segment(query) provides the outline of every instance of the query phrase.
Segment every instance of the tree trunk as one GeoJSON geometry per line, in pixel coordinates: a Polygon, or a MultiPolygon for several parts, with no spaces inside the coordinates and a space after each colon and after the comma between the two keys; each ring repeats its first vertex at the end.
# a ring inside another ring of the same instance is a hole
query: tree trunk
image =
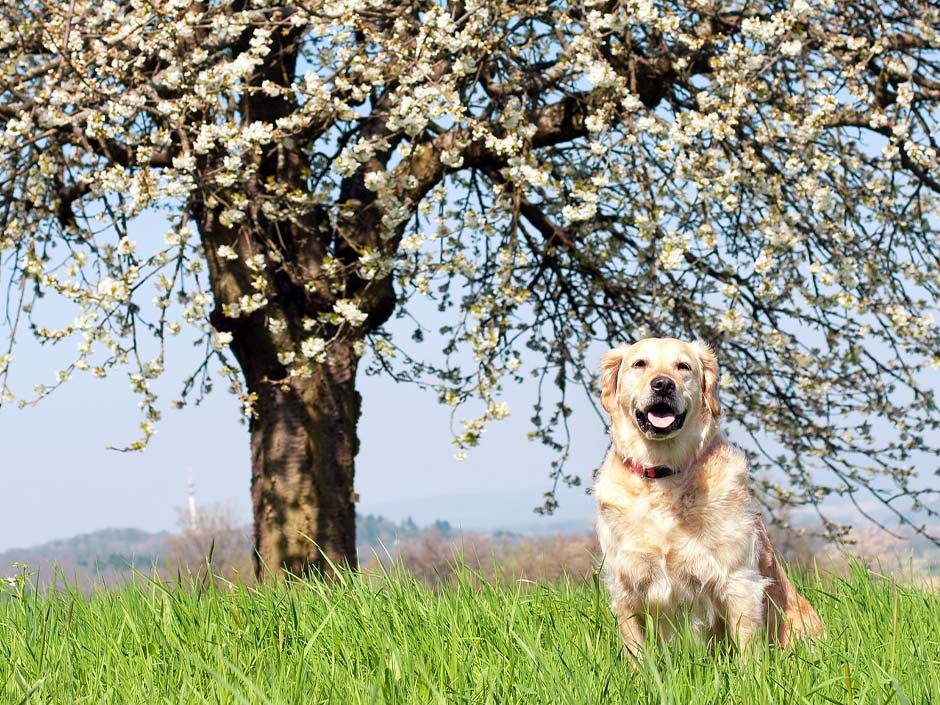
{"type": "MultiPolygon", "coordinates": [[[[390,282],[375,285],[379,293],[368,299],[369,320],[362,326],[338,336],[323,330],[324,337],[332,339],[324,362],[309,361],[310,375],[295,374],[277,356],[285,350],[297,351],[304,339],[312,335],[304,322],[332,309],[332,301],[293,282],[282,266],[272,263],[265,269],[267,306],[250,314],[231,317],[224,315],[225,306],[252,292],[253,273],[244,264],[266,239],[257,233],[247,238],[220,227],[214,215],[194,207],[199,219],[216,306],[210,318],[215,329],[232,333],[231,348],[243,372],[248,392],[254,396],[254,413],[250,423],[252,466],[251,484],[256,576],[281,577],[281,573],[330,575],[338,566],[356,567],[354,461],[358,448],[357,425],[362,401],[354,386],[358,360],[353,347],[388,318],[396,300],[390,282]],[[231,244],[241,255],[234,261],[218,256],[219,243],[231,244]],[[276,319],[285,323],[284,332],[273,334],[268,323],[276,319]]],[[[307,272],[314,272],[322,255],[314,238],[302,240],[307,250],[295,254],[287,261],[307,272]]]]}
{"type": "Polygon", "coordinates": [[[259,577],[284,570],[297,576],[312,572],[329,576],[335,567],[356,564],[354,484],[354,459],[359,447],[356,429],[362,400],[355,388],[357,359],[348,343],[341,343],[331,348],[329,361],[315,367],[311,378],[298,378],[280,383],[261,379],[250,385],[257,396],[257,417],[251,420],[252,489],[256,573],[259,577]]]}

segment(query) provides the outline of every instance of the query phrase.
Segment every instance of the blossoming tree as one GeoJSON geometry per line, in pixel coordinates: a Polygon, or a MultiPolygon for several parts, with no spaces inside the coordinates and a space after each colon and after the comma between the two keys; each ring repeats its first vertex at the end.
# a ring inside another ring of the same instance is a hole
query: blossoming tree
{"type": "Polygon", "coordinates": [[[591,386],[601,346],[651,334],[704,339],[720,349],[725,414],[754,437],[765,496],[789,504],[818,504],[829,494],[877,500],[905,518],[920,507],[931,485],[916,473],[936,460],[938,412],[928,366],[940,362],[940,337],[931,316],[938,288],[938,105],[940,101],[940,10],[933,0],[781,2],[678,1],[314,0],[293,5],[261,0],[0,0],[0,249],[10,347],[0,351],[0,390],[6,403],[16,399],[9,378],[14,343],[27,326],[43,341],[77,340],[75,359],[38,396],[81,371],[102,376],[126,367],[143,408],[143,448],[160,413],[151,385],[167,364],[163,341],[191,325],[206,342],[206,365],[184,383],[184,399],[210,369],[228,378],[250,417],[254,529],[259,561],[299,572],[354,558],[354,460],[357,450],[357,371],[368,364],[431,387],[449,405],[478,400],[455,439],[460,451],[476,443],[485,424],[508,413],[499,391],[529,373],[559,390],[535,411],[536,435],[563,452],[568,389],[591,386]],[[74,320],[63,326],[42,320],[44,294],[74,305],[74,320]],[[382,326],[393,315],[416,315],[415,341],[392,340],[382,326]],[[163,242],[143,241],[134,227],[152,210],[169,223],[163,242]],[[440,331],[421,324],[431,300],[449,321],[440,331]]]}

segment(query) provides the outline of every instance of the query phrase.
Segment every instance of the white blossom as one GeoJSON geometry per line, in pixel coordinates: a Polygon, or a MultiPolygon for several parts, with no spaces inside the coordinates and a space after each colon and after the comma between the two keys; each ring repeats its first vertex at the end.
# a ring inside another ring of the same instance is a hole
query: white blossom
{"type": "Polygon", "coordinates": [[[325,352],[327,348],[327,341],[321,338],[315,337],[308,337],[301,343],[301,351],[304,357],[308,359],[313,359],[319,361],[325,360],[325,352]]]}
{"type": "Polygon", "coordinates": [[[227,245],[221,245],[217,250],[219,257],[228,260],[235,260],[239,258],[239,256],[231,246],[227,245]]]}
{"type": "Polygon", "coordinates": [[[333,310],[344,320],[353,326],[358,326],[365,322],[369,315],[359,309],[353,301],[344,299],[337,301],[334,305],[333,310]]]}

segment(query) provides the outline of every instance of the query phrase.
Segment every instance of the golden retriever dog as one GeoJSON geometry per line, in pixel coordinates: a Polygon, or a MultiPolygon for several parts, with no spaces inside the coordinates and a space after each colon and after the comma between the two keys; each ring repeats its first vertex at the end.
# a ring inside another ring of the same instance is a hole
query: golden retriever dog
{"type": "Polygon", "coordinates": [[[599,472],[594,491],[598,508],[597,529],[603,555],[605,578],[626,650],[637,656],[650,626],[660,638],[669,639],[679,619],[684,617],[696,633],[707,639],[733,639],[741,649],[761,631],[783,647],[801,636],[823,635],[825,627],[811,605],[795,590],[775,556],[763,523],[751,504],[745,456],[723,438],[717,423],[721,412],[718,394],[719,372],[715,354],[703,343],[651,338],[610,350],[601,360],[601,404],[611,416],[612,447],[599,472]]]}

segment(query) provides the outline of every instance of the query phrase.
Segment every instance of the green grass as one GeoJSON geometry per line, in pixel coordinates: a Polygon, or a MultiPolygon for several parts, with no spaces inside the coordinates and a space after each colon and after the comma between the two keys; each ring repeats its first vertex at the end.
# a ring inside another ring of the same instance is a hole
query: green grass
{"type": "Polygon", "coordinates": [[[603,588],[582,584],[481,586],[472,574],[464,574],[459,585],[437,594],[406,577],[397,576],[380,583],[348,574],[331,587],[315,580],[251,589],[220,583],[169,589],[141,578],[122,589],[86,595],[69,589],[53,592],[16,591],[0,596],[0,703],[10,704],[315,703],[666,703],[701,705],[713,703],[890,703],[920,705],[940,702],[940,601],[936,594],[878,579],[857,568],[850,576],[803,580],[802,587],[828,624],[829,638],[812,649],[802,646],[789,652],[768,648],[747,663],[729,652],[715,652],[687,637],[670,647],[654,649],[636,672],[624,660],[603,588]]]}

